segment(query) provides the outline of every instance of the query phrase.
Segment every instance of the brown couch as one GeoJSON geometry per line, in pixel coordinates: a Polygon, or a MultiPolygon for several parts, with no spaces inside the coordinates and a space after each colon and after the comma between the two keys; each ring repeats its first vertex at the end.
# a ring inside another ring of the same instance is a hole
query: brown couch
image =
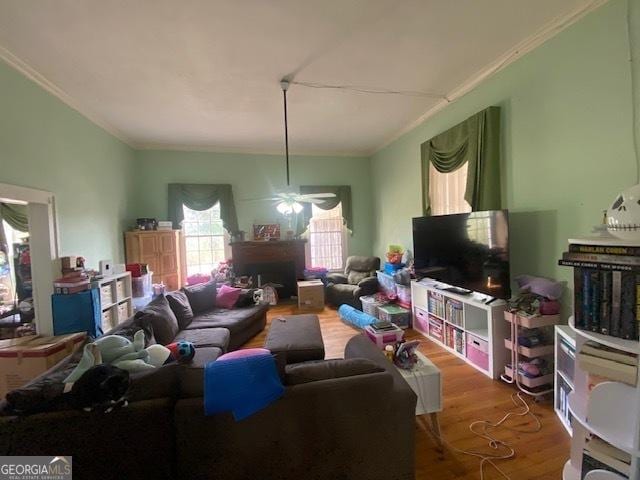
{"type": "MultiPolygon", "coordinates": [[[[373,344],[361,334],[350,340],[345,350],[345,360],[314,361],[288,365],[284,373],[285,393],[280,400],[247,419],[236,422],[229,413],[205,417],[203,402],[203,366],[223,353],[223,345],[200,346],[191,365],[168,365],[152,371],[132,375],[129,406],[107,414],[66,409],[23,416],[6,415],[0,418],[0,455],[72,455],[75,479],[171,479],[175,478],[233,480],[252,478],[269,479],[414,479],[414,417],[416,396],[396,370],[373,344]]],[[[52,369],[59,371],[69,367],[69,359],[52,369]]],[[[124,328],[129,332],[137,326],[135,317],[124,328]]],[[[258,319],[267,309],[260,305],[254,313],[258,319]]]]}

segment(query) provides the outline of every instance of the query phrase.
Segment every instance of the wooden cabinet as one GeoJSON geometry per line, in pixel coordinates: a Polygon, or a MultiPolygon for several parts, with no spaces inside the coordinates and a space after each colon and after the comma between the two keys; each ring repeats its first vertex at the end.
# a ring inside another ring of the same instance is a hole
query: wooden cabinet
{"type": "Polygon", "coordinates": [[[176,290],[182,287],[184,283],[184,259],[182,232],[178,230],[156,230],[154,231],[134,231],[125,233],[126,257],[127,263],[145,263],[153,273],[153,283],[164,283],[168,291],[176,290]]]}

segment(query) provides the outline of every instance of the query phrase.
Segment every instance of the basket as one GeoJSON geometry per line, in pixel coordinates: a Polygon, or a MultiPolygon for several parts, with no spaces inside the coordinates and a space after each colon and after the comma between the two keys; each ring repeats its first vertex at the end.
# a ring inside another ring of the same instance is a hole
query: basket
{"type": "Polygon", "coordinates": [[[376,299],[375,295],[370,295],[368,296],[363,296],[359,298],[362,303],[362,311],[378,319],[378,307],[385,303],[376,299]]]}

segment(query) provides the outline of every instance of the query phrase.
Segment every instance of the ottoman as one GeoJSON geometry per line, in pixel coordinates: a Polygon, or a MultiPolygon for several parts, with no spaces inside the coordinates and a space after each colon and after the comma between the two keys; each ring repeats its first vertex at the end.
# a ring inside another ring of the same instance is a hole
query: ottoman
{"type": "Polygon", "coordinates": [[[293,315],[274,318],[271,323],[265,342],[264,347],[274,354],[284,354],[287,364],[297,363],[312,360],[324,360],[325,352],[318,315],[306,314],[304,315],[293,315]]]}

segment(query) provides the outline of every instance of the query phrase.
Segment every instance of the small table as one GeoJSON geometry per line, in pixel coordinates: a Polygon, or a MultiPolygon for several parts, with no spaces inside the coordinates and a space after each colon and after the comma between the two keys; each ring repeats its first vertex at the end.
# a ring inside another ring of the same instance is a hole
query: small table
{"type": "Polygon", "coordinates": [[[415,392],[418,398],[416,408],[416,415],[429,414],[431,423],[431,430],[435,437],[440,449],[442,448],[441,434],[438,416],[438,412],[442,411],[442,388],[441,373],[440,369],[436,366],[421,352],[417,351],[418,363],[410,370],[398,368],[398,370],[405,380],[415,392]]]}

